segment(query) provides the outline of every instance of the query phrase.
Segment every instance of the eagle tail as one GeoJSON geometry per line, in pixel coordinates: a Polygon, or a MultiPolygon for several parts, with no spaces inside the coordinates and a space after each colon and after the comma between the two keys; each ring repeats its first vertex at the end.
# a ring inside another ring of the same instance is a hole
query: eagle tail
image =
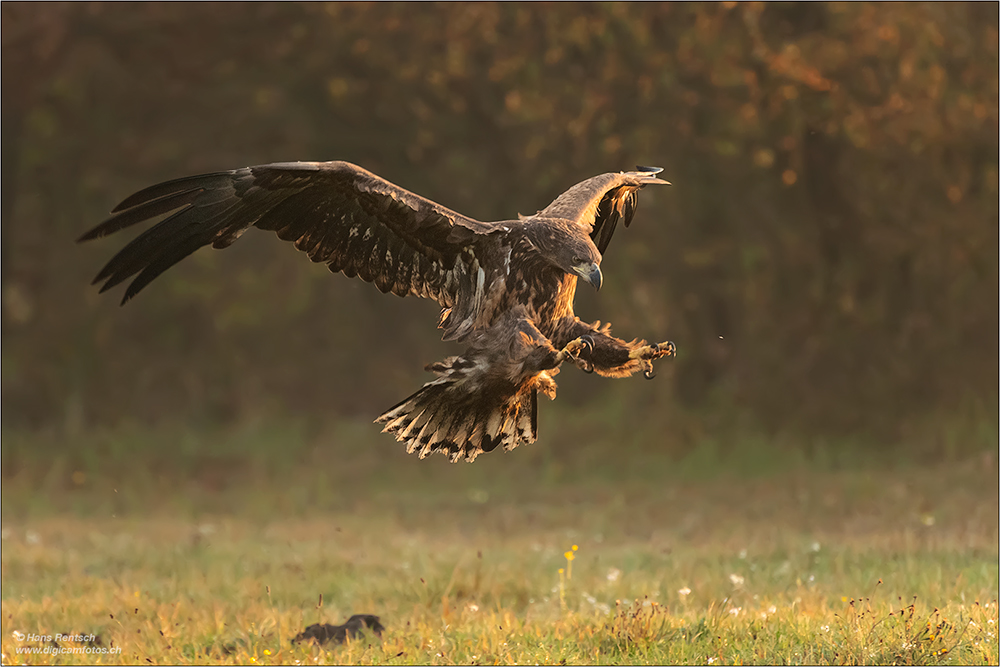
{"type": "Polygon", "coordinates": [[[530,444],[537,439],[537,394],[539,389],[554,398],[555,384],[547,372],[541,372],[518,386],[513,384],[502,386],[484,381],[482,364],[459,357],[451,357],[427,367],[439,376],[374,420],[384,425],[383,432],[389,432],[406,445],[407,453],[417,453],[422,460],[436,451],[447,455],[453,463],[463,459],[471,463],[480,453],[489,452],[501,446],[506,452],[523,443],[530,444]]]}

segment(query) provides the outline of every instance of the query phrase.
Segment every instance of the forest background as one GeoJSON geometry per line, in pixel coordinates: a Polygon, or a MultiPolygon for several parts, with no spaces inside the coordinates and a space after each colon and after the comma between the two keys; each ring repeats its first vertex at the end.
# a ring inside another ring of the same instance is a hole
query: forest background
{"type": "MultiPolygon", "coordinates": [[[[606,285],[599,294],[580,289],[577,310],[585,319],[611,321],[620,335],[675,341],[681,353],[651,382],[562,374],[558,413],[542,414],[542,435],[557,447],[584,427],[612,434],[631,424],[625,444],[683,452],[734,430],[773,438],[787,434],[794,448],[847,438],[934,456],[996,443],[998,369],[998,9],[992,3],[450,4],[4,4],[2,157],[3,427],[71,435],[102,427],[295,422],[316,433],[344,420],[369,420],[428,379],[421,366],[457,351],[439,341],[433,303],[382,295],[370,285],[330,274],[265,233],[249,234],[227,253],[198,252],[121,310],[117,293],[99,296],[89,281],[123,242],[73,243],[129,193],[169,178],[276,161],[346,159],[474,218],[493,220],[534,212],[575,182],[603,172],[657,164],[674,186],[641,193],[636,223],[618,232],[604,262],[606,285]]],[[[57,437],[53,446],[73,447],[74,439],[57,437]]]]}

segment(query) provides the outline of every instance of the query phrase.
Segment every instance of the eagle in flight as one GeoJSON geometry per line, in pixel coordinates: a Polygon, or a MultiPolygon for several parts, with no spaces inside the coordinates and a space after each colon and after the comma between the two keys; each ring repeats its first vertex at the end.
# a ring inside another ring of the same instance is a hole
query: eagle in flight
{"type": "Polygon", "coordinates": [[[555,376],[564,360],[607,377],[626,377],[640,370],[652,378],[652,360],[676,354],[673,343],[648,344],[642,340],[625,341],[611,336],[610,326],[584,322],[574,315],[573,304],[578,278],[599,289],[602,283],[600,263],[618,222],[629,225],[635,213],[637,191],[647,185],[669,183],[656,177],[661,168],[639,167],[637,171],[601,174],[573,186],[536,214],[498,222],[480,222],[410,192],[354,164],[338,161],[277,163],[178,179],[149,187],[123,200],[105,221],[78,239],[93,240],[166,213],[173,213],[135,238],[111,259],[95,278],[105,291],[135,276],[125,291],[122,305],[168,268],[205,245],[225,249],[251,227],[269,230],[333,271],[373,283],[381,292],[433,298],[442,308],[439,325],[445,338],[467,346],[464,353],[427,366],[437,377],[377,418],[394,437],[422,459],[435,451],[466,462],[502,446],[505,451],[537,440],[537,393],[555,398],[555,376]]]}

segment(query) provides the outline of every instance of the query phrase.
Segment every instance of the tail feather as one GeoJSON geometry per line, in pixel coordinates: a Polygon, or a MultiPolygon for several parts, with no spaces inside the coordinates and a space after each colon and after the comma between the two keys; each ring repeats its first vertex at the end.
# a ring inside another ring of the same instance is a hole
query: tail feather
{"type": "Polygon", "coordinates": [[[417,437],[423,427],[427,422],[431,415],[426,409],[421,409],[408,421],[403,421],[398,428],[397,432],[400,438],[407,440],[417,437]]]}
{"type": "Polygon", "coordinates": [[[384,424],[383,432],[392,433],[398,441],[405,443],[407,453],[417,453],[422,460],[436,451],[447,455],[452,462],[463,460],[471,462],[481,453],[492,451],[501,445],[506,452],[520,445],[533,443],[537,436],[537,392],[539,388],[548,395],[554,395],[554,382],[543,372],[519,385],[508,384],[504,386],[483,381],[474,364],[460,357],[452,357],[429,367],[439,376],[377,418],[376,423],[384,424]]]}

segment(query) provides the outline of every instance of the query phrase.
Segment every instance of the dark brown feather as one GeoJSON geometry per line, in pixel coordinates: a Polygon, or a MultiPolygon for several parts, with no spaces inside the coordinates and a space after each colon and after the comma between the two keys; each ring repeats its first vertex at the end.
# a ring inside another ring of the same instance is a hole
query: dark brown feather
{"type": "Polygon", "coordinates": [[[280,239],[293,242],[314,261],[328,263],[331,269],[375,283],[382,291],[429,296],[447,305],[453,301],[453,294],[441,291],[440,266],[451,268],[463,248],[493,230],[493,225],[479,222],[409,192],[358,167],[342,162],[324,163],[282,163],[179,179],[147,188],[121,202],[109,219],[81,237],[80,241],[98,238],[179,208],[173,214],[136,238],[108,263],[95,279],[107,289],[139,274],[127,291],[123,303],[172,265],[204,245],[226,247],[251,226],[274,231],[280,239]],[[465,230],[453,238],[450,234],[457,226],[465,230]],[[360,231],[352,237],[348,234],[352,226],[360,231]],[[393,258],[384,258],[387,249],[393,258]]]}

